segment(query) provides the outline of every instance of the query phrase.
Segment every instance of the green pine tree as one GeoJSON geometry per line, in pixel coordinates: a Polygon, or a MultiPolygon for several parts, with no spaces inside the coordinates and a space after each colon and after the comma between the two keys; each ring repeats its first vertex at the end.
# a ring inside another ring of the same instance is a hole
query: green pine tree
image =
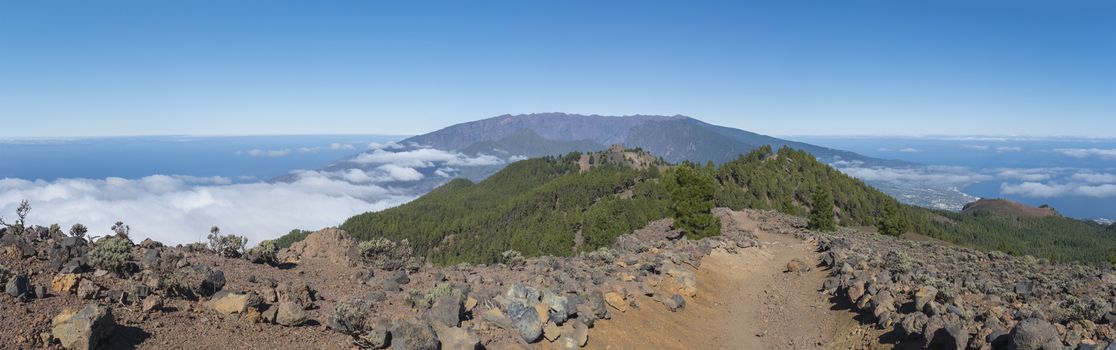
{"type": "Polygon", "coordinates": [[[820,231],[835,231],[836,225],[833,210],[833,199],[829,189],[823,186],[819,185],[815,189],[812,195],[812,207],[808,219],[808,228],[820,231]]]}
{"type": "Polygon", "coordinates": [[[877,226],[879,233],[894,236],[898,236],[910,230],[910,224],[901,216],[898,203],[892,200],[888,200],[884,205],[880,220],[877,224],[877,226]]]}
{"type": "Polygon", "coordinates": [[[681,229],[687,237],[694,239],[712,236],[720,234],[720,221],[711,214],[716,185],[715,181],[712,176],[688,164],[683,164],[676,169],[667,177],[666,181],[671,200],[670,208],[674,221],[675,228],[681,229]]]}

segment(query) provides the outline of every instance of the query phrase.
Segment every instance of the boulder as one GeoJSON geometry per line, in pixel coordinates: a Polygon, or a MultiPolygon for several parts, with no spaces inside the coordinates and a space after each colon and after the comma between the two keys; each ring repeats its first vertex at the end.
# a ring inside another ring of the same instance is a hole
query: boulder
{"type": "Polygon", "coordinates": [[[391,331],[391,345],[394,350],[438,350],[439,344],[439,339],[430,324],[416,319],[411,319],[402,321],[396,324],[391,331]]]}
{"type": "Polygon", "coordinates": [[[223,288],[226,282],[223,271],[219,270],[211,270],[206,273],[204,278],[199,286],[198,291],[200,295],[207,296],[215,294],[223,288]]]}
{"type": "Polygon", "coordinates": [[[106,338],[112,335],[115,325],[111,309],[92,304],[76,312],[64,312],[53,319],[52,323],[51,336],[59,341],[63,348],[70,349],[95,349],[106,338]]]}
{"type": "Polygon", "coordinates": [[[551,292],[550,290],[543,293],[542,301],[547,307],[547,313],[550,321],[558,325],[564,324],[568,317],[575,313],[574,308],[571,308],[569,304],[569,300],[566,296],[551,292]]]}
{"type": "Polygon", "coordinates": [[[690,270],[674,264],[664,264],[661,271],[670,278],[664,278],[660,285],[663,290],[670,294],[680,294],[685,296],[694,297],[697,293],[696,275],[690,270]]]}
{"type": "Polygon", "coordinates": [[[359,261],[359,251],[357,244],[347,232],[336,228],[328,228],[310,234],[304,239],[291,245],[288,249],[280,251],[279,256],[280,261],[293,262],[298,262],[302,260],[318,260],[340,265],[355,266],[359,261]]]}
{"type": "Polygon", "coordinates": [[[163,302],[162,298],[156,295],[152,294],[147,296],[143,301],[142,306],[142,312],[148,312],[158,311],[163,307],[163,302]]]}
{"type": "Polygon", "coordinates": [[[237,293],[226,291],[220,291],[211,298],[208,304],[213,310],[221,314],[244,314],[250,308],[254,308],[262,303],[262,298],[253,292],[247,293],[237,293]]]}
{"type": "Polygon", "coordinates": [[[609,292],[604,295],[605,300],[608,304],[608,305],[617,310],[622,312],[626,312],[629,306],[624,297],[619,294],[615,292],[609,292]]]}
{"type": "Polygon", "coordinates": [[[579,321],[573,321],[572,324],[572,330],[568,332],[563,335],[564,338],[572,338],[577,346],[582,347],[586,346],[588,338],[588,334],[589,330],[587,325],[579,321]]]}
{"type": "Polygon", "coordinates": [[[52,271],[56,271],[72,260],[79,260],[88,250],[88,246],[85,240],[79,237],[66,237],[52,243],[48,255],[48,269],[52,271]]]}
{"type": "Polygon", "coordinates": [[[847,289],[846,293],[849,299],[849,302],[854,304],[864,296],[866,289],[865,285],[865,281],[861,280],[857,280],[850,283],[847,289]]]}
{"type": "Polygon", "coordinates": [[[19,274],[10,278],[6,284],[5,290],[7,294],[15,298],[23,299],[32,297],[32,288],[29,280],[27,276],[23,274],[19,274]]]}
{"type": "Polygon", "coordinates": [[[478,335],[471,330],[447,326],[436,323],[432,325],[436,335],[441,344],[440,350],[474,350],[480,348],[480,340],[478,335]]]}
{"type": "Polygon", "coordinates": [[[676,294],[670,298],[662,300],[664,304],[671,312],[676,312],[685,308],[686,300],[681,296],[676,294]]]}
{"type": "Polygon", "coordinates": [[[16,234],[7,234],[0,236],[0,247],[3,247],[4,253],[14,259],[24,259],[36,255],[36,251],[27,240],[22,235],[16,234]]]}
{"type": "Polygon", "coordinates": [[[961,324],[952,324],[938,329],[929,337],[927,347],[932,349],[955,350],[965,350],[969,341],[969,335],[961,324]]]}
{"type": "Polygon", "coordinates": [[[603,294],[601,291],[595,290],[587,294],[587,303],[585,304],[595,317],[601,319],[609,319],[610,317],[609,311],[603,294]]]}
{"type": "Polygon", "coordinates": [[[296,327],[305,324],[308,319],[303,306],[295,302],[287,301],[282,301],[275,306],[275,315],[274,322],[277,324],[290,327],[296,327]]]}
{"type": "Polygon", "coordinates": [[[540,321],[540,317],[536,308],[524,305],[518,302],[512,302],[507,307],[506,316],[510,323],[511,328],[519,333],[523,340],[529,343],[537,341],[542,334],[542,329],[543,325],[540,321]]]}
{"type": "Polygon", "coordinates": [[[1007,349],[1012,350],[1051,350],[1056,349],[1060,350],[1064,348],[1061,341],[1058,333],[1054,326],[1045,320],[1035,318],[1031,318],[1018,322],[1008,335],[1007,349]]]}
{"type": "Polygon", "coordinates": [[[411,280],[406,272],[401,270],[397,271],[396,270],[390,279],[399,285],[404,285],[409,284],[411,280]]]}
{"type": "Polygon", "coordinates": [[[64,293],[68,294],[76,291],[78,284],[80,281],[80,274],[74,274],[64,273],[56,275],[52,280],[51,291],[58,293],[64,293]]]}
{"type": "Polygon", "coordinates": [[[562,334],[562,327],[548,321],[543,328],[543,338],[550,342],[555,342],[562,334]]]}
{"type": "Polygon", "coordinates": [[[919,311],[923,311],[928,303],[933,302],[938,294],[938,290],[932,286],[923,286],[918,289],[914,296],[915,308],[919,311]]]}
{"type": "Polygon", "coordinates": [[[390,322],[384,319],[376,319],[368,322],[364,327],[364,333],[357,338],[357,343],[361,348],[372,349],[382,349],[387,347],[390,340],[390,332],[393,326],[390,322]]]}
{"type": "Polygon", "coordinates": [[[95,299],[99,297],[100,292],[102,289],[101,287],[91,280],[83,279],[79,281],[77,289],[77,294],[80,298],[85,299],[95,299]]]}
{"type": "Polygon", "coordinates": [[[430,309],[426,311],[426,317],[433,323],[440,323],[447,326],[454,327],[458,326],[464,313],[464,307],[460,298],[450,294],[437,297],[430,309]]]}

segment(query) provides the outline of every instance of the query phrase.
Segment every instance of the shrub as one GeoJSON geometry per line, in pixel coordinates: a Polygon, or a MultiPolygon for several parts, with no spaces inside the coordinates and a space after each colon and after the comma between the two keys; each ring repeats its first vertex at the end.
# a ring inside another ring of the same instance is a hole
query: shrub
{"type": "Polygon", "coordinates": [[[274,240],[263,240],[256,246],[250,249],[244,254],[246,258],[254,263],[263,264],[263,263],[270,264],[278,264],[278,257],[277,255],[278,249],[274,240]]]}
{"type": "Polygon", "coordinates": [[[125,238],[130,240],[129,237],[130,231],[130,227],[121,221],[117,221],[111,228],[111,229],[117,236],[121,236],[125,238]]]}
{"type": "Polygon", "coordinates": [[[409,241],[405,239],[397,243],[386,238],[382,237],[376,237],[368,240],[360,242],[358,246],[362,260],[374,267],[385,270],[397,270],[413,263],[414,261],[411,252],[411,247],[409,241]]]}
{"type": "Polygon", "coordinates": [[[90,265],[96,268],[121,274],[125,273],[128,263],[131,259],[131,248],[133,244],[127,236],[115,235],[100,239],[89,253],[89,261],[90,265]]]}
{"type": "Polygon", "coordinates": [[[230,235],[222,235],[219,228],[215,226],[210,229],[211,234],[207,236],[209,243],[209,248],[219,255],[228,258],[237,258],[241,256],[247,244],[247,240],[244,236],[230,235]]]}
{"type": "Polygon", "coordinates": [[[513,250],[508,250],[501,253],[500,263],[512,268],[520,267],[526,265],[526,260],[519,251],[513,250]]]}
{"type": "Polygon", "coordinates": [[[906,253],[899,251],[891,251],[884,258],[885,263],[893,272],[902,273],[908,273],[912,271],[915,265],[915,261],[906,253]]]}
{"type": "Polygon", "coordinates": [[[84,238],[88,231],[87,227],[79,223],[75,223],[69,230],[69,234],[74,237],[84,238]]]}
{"type": "Polygon", "coordinates": [[[25,228],[26,218],[31,210],[31,206],[27,200],[22,200],[16,210],[17,215],[17,219],[14,224],[9,224],[5,222],[1,217],[0,220],[0,225],[5,226],[13,233],[22,234],[25,228]]]}

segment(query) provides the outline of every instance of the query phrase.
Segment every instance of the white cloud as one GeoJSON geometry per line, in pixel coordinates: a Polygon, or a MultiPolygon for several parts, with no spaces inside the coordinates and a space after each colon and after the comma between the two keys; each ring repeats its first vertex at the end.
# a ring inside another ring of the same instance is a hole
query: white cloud
{"type": "Polygon", "coordinates": [[[355,146],[351,144],[339,143],[330,143],[332,144],[328,147],[332,150],[355,150],[355,146]]]}
{"type": "Polygon", "coordinates": [[[247,154],[253,157],[282,157],[290,155],[292,153],[292,149],[268,150],[252,149],[247,152],[247,154]]]}
{"type": "Polygon", "coordinates": [[[1033,182],[1047,180],[1053,177],[1052,170],[1043,168],[1032,168],[1028,169],[1001,169],[997,174],[998,177],[1002,178],[1033,182]]]}
{"type": "Polygon", "coordinates": [[[355,145],[344,143],[332,143],[328,146],[300,147],[296,149],[287,148],[283,149],[269,150],[253,149],[246,152],[240,151],[235,152],[236,155],[247,154],[253,157],[283,157],[295,154],[311,154],[329,150],[332,151],[355,150],[355,145]]]}
{"type": "Polygon", "coordinates": [[[1007,195],[1017,195],[1026,197],[1043,198],[1049,198],[1069,196],[1082,196],[1089,197],[1104,198],[1116,196],[1116,184],[1088,185],[1076,183],[1062,184],[1031,182],[1025,182],[1017,184],[1009,184],[1005,183],[1001,184],[1001,193],[1007,195]]]}
{"type": "Polygon", "coordinates": [[[1001,193],[1007,195],[1017,195],[1026,197],[1045,198],[1061,197],[1071,192],[1072,188],[1066,185],[1053,185],[1035,182],[1025,182],[1012,185],[1005,183],[1001,184],[1001,193]]]}
{"type": "Polygon", "coordinates": [[[376,142],[372,142],[367,145],[367,149],[373,150],[376,149],[399,149],[405,147],[393,141],[388,142],[383,144],[376,142]]]}
{"type": "Polygon", "coordinates": [[[1024,150],[1020,147],[1012,146],[998,146],[1000,147],[996,147],[996,151],[1000,153],[1015,152],[1021,152],[1024,150]]]}
{"type": "Polygon", "coordinates": [[[1072,174],[1071,178],[1078,181],[1094,184],[1103,184],[1116,183],[1116,174],[1104,173],[1077,173],[1073,175],[1072,174]]]}
{"type": "Polygon", "coordinates": [[[28,222],[35,224],[59,223],[65,227],[79,222],[89,227],[93,235],[104,235],[115,221],[122,220],[131,226],[133,239],[140,240],[148,237],[171,244],[184,243],[203,240],[210,226],[220,226],[223,232],[247,235],[252,244],[284,234],[293,228],[314,229],[337,225],[350,216],[368,211],[380,210],[409,201],[413,197],[378,186],[355,184],[314,172],[301,172],[294,181],[287,183],[273,183],[259,182],[227,185],[227,179],[156,175],[135,179],[110,178],[102,179],[61,179],[53,181],[31,181],[19,179],[0,179],[0,216],[11,218],[20,199],[28,199],[33,208],[28,222]]]}
{"type": "Polygon", "coordinates": [[[414,169],[409,167],[405,167],[393,164],[386,164],[377,168],[377,170],[382,172],[393,181],[416,181],[421,180],[425,177],[423,174],[414,169]]]}
{"type": "Polygon", "coordinates": [[[1055,149],[1055,151],[1071,157],[1078,158],[1097,157],[1103,159],[1116,159],[1116,149],[1105,149],[1091,148],[1087,149],[1083,148],[1064,148],[1062,149],[1055,149]]]}
{"type": "Polygon", "coordinates": [[[1101,185],[1087,185],[1078,187],[1075,189],[1078,195],[1093,197],[1102,198],[1112,197],[1116,196],[1116,184],[1105,184],[1101,185]]]}
{"type": "Polygon", "coordinates": [[[899,149],[899,152],[908,153],[916,153],[921,152],[917,149],[909,147],[905,148],[899,149]]]}
{"type": "Polygon", "coordinates": [[[961,148],[972,150],[984,151],[989,149],[989,146],[985,145],[962,145],[961,148]]]}
{"type": "Polygon", "coordinates": [[[508,162],[516,162],[528,159],[528,157],[523,155],[516,155],[508,158],[508,162]]]}
{"type": "Polygon", "coordinates": [[[361,164],[394,164],[414,168],[427,168],[432,167],[438,162],[453,166],[476,166],[505,164],[504,160],[498,157],[482,154],[475,157],[471,157],[460,153],[446,151],[430,148],[422,148],[406,151],[394,152],[383,149],[375,149],[370,152],[361,153],[351,161],[361,164]]]}
{"type": "Polygon", "coordinates": [[[926,167],[897,168],[875,167],[862,167],[840,168],[842,172],[865,181],[880,181],[896,183],[909,183],[955,186],[961,186],[992,179],[990,176],[974,172],[962,167],[930,166],[926,167]]]}

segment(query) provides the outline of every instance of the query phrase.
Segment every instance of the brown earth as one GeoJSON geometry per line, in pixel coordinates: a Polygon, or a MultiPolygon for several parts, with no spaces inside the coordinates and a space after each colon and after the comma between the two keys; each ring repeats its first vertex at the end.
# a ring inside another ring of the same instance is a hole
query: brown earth
{"type": "Polygon", "coordinates": [[[1008,200],[1000,199],[982,199],[965,205],[962,212],[968,214],[987,213],[1027,218],[1040,218],[1045,217],[1056,216],[1059,214],[1053,209],[1048,207],[1044,208],[1033,207],[1020,203],[1008,200]]]}
{"type": "Polygon", "coordinates": [[[638,303],[652,306],[613,315],[613,319],[594,328],[588,349],[620,349],[643,348],[670,349],[891,349],[893,345],[881,340],[882,332],[870,326],[863,326],[859,321],[859,314],[844,307],[833,306],[828,295],[817,290],[829,273],[815,266],[819,259],[816,242],[798,239],[793,236],[763,231],[746,212],[734,212],[733,216],[740,229],[753,230],[763,244],[759,247],[747,248],[734,255],[719,249],[703,260],[698,273],[698,295],[688,301],[685,310],[674,313],[656,305],[650,299],[641,297],[638,303]],[[805,262],[811,267],[807,272],[786,272],[788,262],[795,259],[805,262]]]}

